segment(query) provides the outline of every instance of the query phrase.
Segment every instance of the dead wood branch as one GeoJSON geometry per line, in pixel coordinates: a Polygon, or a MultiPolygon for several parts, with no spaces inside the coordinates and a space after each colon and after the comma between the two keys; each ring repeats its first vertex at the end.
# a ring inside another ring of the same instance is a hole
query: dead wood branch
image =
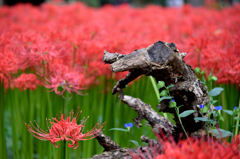
{"type": "MultiPolygon", "coordinates": [[[[179,113],[188,110],[196,110],[196,112],[188,116],[181,119],[185,130],[191,135],[198,135],[206,130],[205,122],[195,121],[193,117],[207,117],[207,114],[202,114],[200,110],[200,105],[202,104],[206,105],[209,101],[207,90],[195,75],[194,71],[190,66],[185,63],[183,59],[186,55],[186,53],[180,53],[174,43],[168,43],[159,41],[148,47],[136,50],[130,54],[124,55],[117,53],[110,53],[104,50],[103,62],[110,64],[112,72],[118,72],[129,71],[128,75],[124,78],[118,81],[112,90],[112,94],[119,93],[119,99],[130,107],[139,114],[134,120],[137,127],[141,127],[141,122],[144,118],[149,122],[148,125],[152,127],[155,132],[163,131],[167,135],[171,134],[176,141],[183,131],[174,108],[169,108],[169,100],[162,100],[156,107],[162,112],[168,112],[173,114],[175,118],[176,126],[171,123],[167,118],[160,116],[157,112],[152,109],[150,105],[146,104],[139,99],[130,96],[124,95],[122,89],[125,88],[128,83],[134,80],[141,75],[152,76],[158,81],[164,81],[166,86],[171,85],[175,85],[168,90],[176,102],[178,106],[183,105],[179,110],[179,113]]],[[[108,156],[110,158],[113,156],[120,158],[129,157],[129,150],[116,147],[114,148],[104,148],[107,150],[102,157],[108,156]]],[[[143,140],[148,142],[152,141],[146,137],[142,137],[143,140]]],[[[150,148],[145,154],[149,152],[150,148]]],[[[161,93],[162,89],[159,90],[161,93]]],[[[151,142],[156,144],[156,142],[151,142]]],[[[99,143],[102,145],[107,145],[99,143]]]]}

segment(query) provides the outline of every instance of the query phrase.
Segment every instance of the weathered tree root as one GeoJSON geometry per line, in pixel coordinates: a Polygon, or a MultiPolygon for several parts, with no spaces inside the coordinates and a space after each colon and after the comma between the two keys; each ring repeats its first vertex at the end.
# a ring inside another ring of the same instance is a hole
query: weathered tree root
{"type": "MultiPolygon", "coordinates": [[[[178,106],[183,105],[179,110],[179,113],[188,110],[196,110],[196,112],[188,116],[181,119],[185,130],[191,135],[196,135],[200,134],[206,130],[205,123],[200,121],[196,121],[192,118],[207,116],[207,114],[202,114],[200,110],[200,105],[202,104],[206,105],[209,101],[207,90],[195,75],[194,71],[190,66],[185,63],[183,59],[186,55],[186,53],[180,53],[174,43],[168,43],[159,41],[148,47],[137,50],[128,55],[124,55],[117,53],[111,53],[104,51],[103,62],[111,64],[111,70],[114,72],[118,72],[129,71],[128,75],[123,79],[119,80],[112,90],[112,94],[119,93],[119,99],[124,103],[128,105],[139,114],[134,120],[137,127],[141,127],[140,123],[142,119],[146,119],[155,132],[163,131],[167,135],[171,134],[176,141],[182,133],[183,131],[174,108],[169,108],[169,100],[162,100],[157,106],[159,111],[173,113],[176,126],[173,125],[168,119],[161,116],[152,109],[150,105],[146,104],[139,99],[130,96],[124,95],[122,89],[125,88],[128,83],[134,80],[141,75],[152,76],[158,81],[164,81],[166,85],[175,85],[169,89],[171,96],[173,96],[178,106]]],[[[124,149],[124,151],[120,148],[111,151],[113,156],[114,151],[122,153],[122,157],[127,155],[127,150],[124,149]]],[[[159,92],[163,91],[160,88],[159,92]]],[[[109,158],[112,158],[109,153],[109,158]]]]}
{"type": "Polygon", "coordinates": [[[126,104],[130,106],[132,109],[138,113],[138,116],[134,119],[133,120],[136,126],[139,128],[142,126],[140,123],[143,119],[147,119],[145,120],[149,121],[149,125],[153,128],[153,132],[155,132],[160,133],[158,129],[162,129],[166,134],[169,133],[172,135],[175,134],[174,129],[175,126],[166,118],[159,115],[156,111],[152,109],[150,105],[146,104],[139,99],[138,98],[134,98],[130,96],[124,95],[122,100],[121,101],[126,104]]]}
{"type": "MultiPolygon", "coordinates": [[[[183,124],[187,132],[191,133],[190,134],[204,128],[204,122],[197,122],[192,118],[197,117],[201,117],[205,115],[200,112],[200,104],[205,104],[209,102],[209,100],[206,89],[196,76],[194,71],[190,66],[185,63],[183,59],[186,55],[186,53],[179,53],[178,49],[174,43],[167,43],[159,41],[148,47],[137,50],[128,55],[123,55],[116,53],[111,53],[104,51],[103,62],[111,64],[111,71],[116,72],[129,71],[129,74],[123,79],[119,80],[113,89],[112,93],[114,94],[125,87],[127,84],[141,75],[153,76],[157,81],[164,81],[166,85],[176,85],[170,88],[170,93],[174,98],[178,106],[183,105],[185,106],[180,108],[180,113],[186,110],[196,110],[196,112],[189,116],[182,118],[183,124]]],[[[168,107],[170,101],[166,100],[162,100],[158,105],[159,111],[173,113],[175,117],[176,125],[175,131],[177,136],[183,132],[174,109],[168,107]]],[[[123,95],[121,95],[120,98],[122,100],[123,95]]]]}
{"type": "Polygon", "coordinates": [[[100,142],[98,143],[103,143],[105,144],[101,144],[105,149],[103,153],[101,154],[94,155],[92,159],[120,159],[118,158],[125,159],[132,159],[132,158],[137,156],[141,156],[147,159],[150,156],[148,155],[156,157],[158,154],[162,152],[162,148],[161,144],[157,141],[149,138],[143,135],[141,138],[142,141],[148,143],[149,145],[147,146],[136,148],[129,149],[123,148],[114,144],[113,148],[110,148],[108,151],[106,148],[106,144],[109,146],[108,144],[113,142],[116,143],[110,139],[111,138],[106,136],[102,134],[99,136],[95,138],[100,142]],[[102,135],[104,136],[103,138],[107,137],[107,140],[103,139],[102,141],[102,135]]]}
{"type": "Polygon", "coordinates": [[[105,135],[101,132],[100,135],[99,134],[96,138],[101,146],[104,148],[104,151],[110,151],[122,148],[109,137],[105,135]]]}

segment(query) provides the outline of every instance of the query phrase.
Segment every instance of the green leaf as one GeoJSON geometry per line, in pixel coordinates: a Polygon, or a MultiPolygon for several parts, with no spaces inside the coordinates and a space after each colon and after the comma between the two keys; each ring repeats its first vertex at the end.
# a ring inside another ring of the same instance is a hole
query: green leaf
{"type": "Polygon", "coordinates": [[[206,105],[201,111],[203,113],[207,113],[209,109],[206,105]]]}
{"type": "Polygon", "coordinates": [[[206,81],[203,75],[202,78],[202,82],[205,86],[206,83],[206,81]]]}
{"type": "Polygon", "coordinates": [[[211,119],[210,119],[203,117],[195,117],[194,120],[208,122],[206,121],[215,122],[211,119]]]}
{"type": "Polygon", "coordinates": [[[229,131],[228,131],[221,129],[211,129],[211,131],[215,137],[220,138],[224,138],[230,136],[232,136],[232,133],[229,131]]]}
{"type": "Polygon", "coordinates": [[[240,108],[238,107],[233,111],[237,114],[240,113],[240,108]]]}
{"type": "Polygon", "coordinates": [[[200,68],[198,67],[196,67],[195,70],[196,73],[200,73],[200,68]]]}
{"type": "Polygon", "coordinates": [[[167,88],[168,89],[175,86],[176,85],[171,85],[167,86],[167,88]]]}
{"type": "Polygon", "coordinates": [[[133,140],[128,140],[133,143],[138,147],[140,147],[139,143],[137,141],[133,140]]]}
{"type": "Polygon", "coordinates": [[[239,120],[239,118],[238,117],[234,117],[234,120],[239,120]]]}
{"type": "Polygon", "coordinates": [[[215,81],[219,80],[218,79],[216,76],[212,76],[210,80],[215,81]]]}
{"type": "Polygon", "coordinates": [[[220,120],[224,121],[224,117],[222,115],[218,116],[220,117],[220,120]]]}
{"type": "Polygon", "coordinates": [[[181,105],[177,107],[178,109],[183,106],[185,105],[181,105]]]}
{"type": "Polygon", "coordinates": [[[189,110],[185,111],[178,115],[182,118],[183,117],[184,117],[188,116],[193,113],[197,111],[195,110],[189,110]]]}
{"type": "Polygon", "coordinates": [[[220,94],[224,89],[220,87],[216,87],[212,89],[209,93],[210,96],[216,96],[220,94]]]}
{"type": "Polygon", "coordinates": [[[213,99],[212,104],[216,104],[214,103],[218,102],[218,100],[214,100],[213,99]]]}
{"type": "Polygon", "coordinates": [[[150,79],[153,86],[154,91],[158,99],[158,101],[160,97],[158,87],[157,89],[157,85],[154,78],[151,76],[149,76],[150,79]]]}
{"type": "Polygon", "coordinates": [[[233,111],[231,110],[221,110],[224,112],[230,115],[233,115],[233,111]]]}
{"type": "Polygon", "coordinates": [[[169,104],[169,108],[177,107],[176,106],[176,102],[170,102],[169,104]]]}
{"type": "Polygon", "coordinates": [[[129,131],[127,129],[119,128],[112,128],[107,131],[110,131],[114,130],[127,132],[129,131]]]}
{"type": "Polygon", "coordinates": [[[215,112],[208,112],[208,116],[214,113],[215,112]]]}
{"type": "Polygon", "coordinates": [[[159,89],[164,87],[165,86],[165,82],[163,81],[158,81],[157,88],[159,89]]]}
{"type": "Polygon", "coordinates": [[[206,73],[203,71],[201,71],[201,75],[204,75],[206,73]]]}
{"type": "Polygon", "coordinates": [[[211,122],[213,126],[214,128],[217,123],[216,121],[211,121],[211,122]]]}
{"type": "Polygon", "coordinates": [[[213,116],[216,117],[220,114],[219,113],[216,109],[213,113],[213,116]]]}
{"type": "Polygon", "coordinates": [[[166,90],[162,90],[160,94],[160,96],[164,96],[168,95],[168,91],[166,90]]]}
{"type": "Polygon", "coordinates": [[[212,77],[212,73],[210,73],[209,75],[210,79],[212,77]]]}
{"type": "Polygon", "coordinates": [[[165,97],[161,97],[159,100],[160,103],[162,100],[168,99],[172,99],[174,97],[168,96],[163,96],[165,97]]]}
{"type": "Polygon", "coordinates": [[[239,127],[240,125],[235,125],[232,127],[239,127]]]}
{"type": "Polygon", "coordinates": [[[211,80],[212,76],[212,73],[210,73],[207,79],[209,81],[213,81],[211,80]]]}

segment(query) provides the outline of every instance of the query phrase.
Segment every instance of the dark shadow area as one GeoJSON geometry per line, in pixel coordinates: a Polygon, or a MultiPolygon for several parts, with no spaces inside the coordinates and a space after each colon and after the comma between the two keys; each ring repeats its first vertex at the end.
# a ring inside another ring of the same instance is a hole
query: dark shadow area
{"type": "Polygon", "coordinates": [[[45,2],[45,0],[5,0],[3,1],[4,5],[9,5],[10,6],[20,3],[30,3],[34,5],[39,5],[45,2]]]}

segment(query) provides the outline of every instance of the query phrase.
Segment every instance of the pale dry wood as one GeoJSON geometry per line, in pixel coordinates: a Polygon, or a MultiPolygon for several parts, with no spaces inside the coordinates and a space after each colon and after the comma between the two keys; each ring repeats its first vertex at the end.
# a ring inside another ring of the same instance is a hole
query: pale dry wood
{"type": "MultiPolygon", "coordinates": [[[[160,112],[173,113],[176,126],[171,123],[167,118],[161,116],[149,105],[143,102],[139,99],[124,94],[122,90],[126,87],[127,84],[142,75],[155,77],[156,81],[164,81],[166,85],[175,85],[169,89],[171,96],[173,96],[178,106],[183,105],[180,109],[180,113],[187,110],[196,110],[196,112],[188,116],[181,119],[185,129],[191,136],[195,135],[200,136],[202,132],[206,131],[206,127],[205,122],[195,121],[193,117],[207,117],[207,114],[202,114],[199,105],[203,104],[206,105],[209,101],[207,90],[195,75],[195,73],[191,66],[187,65],[183,59],[186,55],[186,53],[180,53],[174,43],[168,43],[159,41],[148,47],[136,50],[130,54],[126,55],[104,51],[103,62],[110,64],[112,72],[118,72],[129,71],[128,75],[124,78],[119,80],[112,90],[112,94],[119,93],[119,98],[121,101],[129,106],[138,113],[137,117],[133,119],[136,126],[141,127],[141,122],[144,118],[148,121],[148,125],[152,127],[154,132],[163,133],[167,136],[170,135],[177,141],[183,132],[182,128],[175,111],[173,108],[169,108],[169,100],[162,100],[157,106],[160,112]]],[[[129,153],[129,149],[124,149],[114,146],[110,151],[105,151],[101,157],[114,157],[121,158],[132,157],[129,153]]],[[[142,137],[142,141],[152,141],[156,146],[157,141],[154,142],[146,137],[142,137]]],[[[101,143],[101,145],[107,145],[108,143],[101,143]]],[[[143,150],[144,155],[148,154],[143,150]]],[[[151,149],[148,145],[146,149],[151,149]]],[[[136,152],[136,148],[132,151],[136,152]]],[[[100,157],[98,155],[93,158],[100,157]]],[[[104,140],[107,142],[111,140],[104,140]]],[[[161,92],[162,88],[158,91],[161,92]]]]}

